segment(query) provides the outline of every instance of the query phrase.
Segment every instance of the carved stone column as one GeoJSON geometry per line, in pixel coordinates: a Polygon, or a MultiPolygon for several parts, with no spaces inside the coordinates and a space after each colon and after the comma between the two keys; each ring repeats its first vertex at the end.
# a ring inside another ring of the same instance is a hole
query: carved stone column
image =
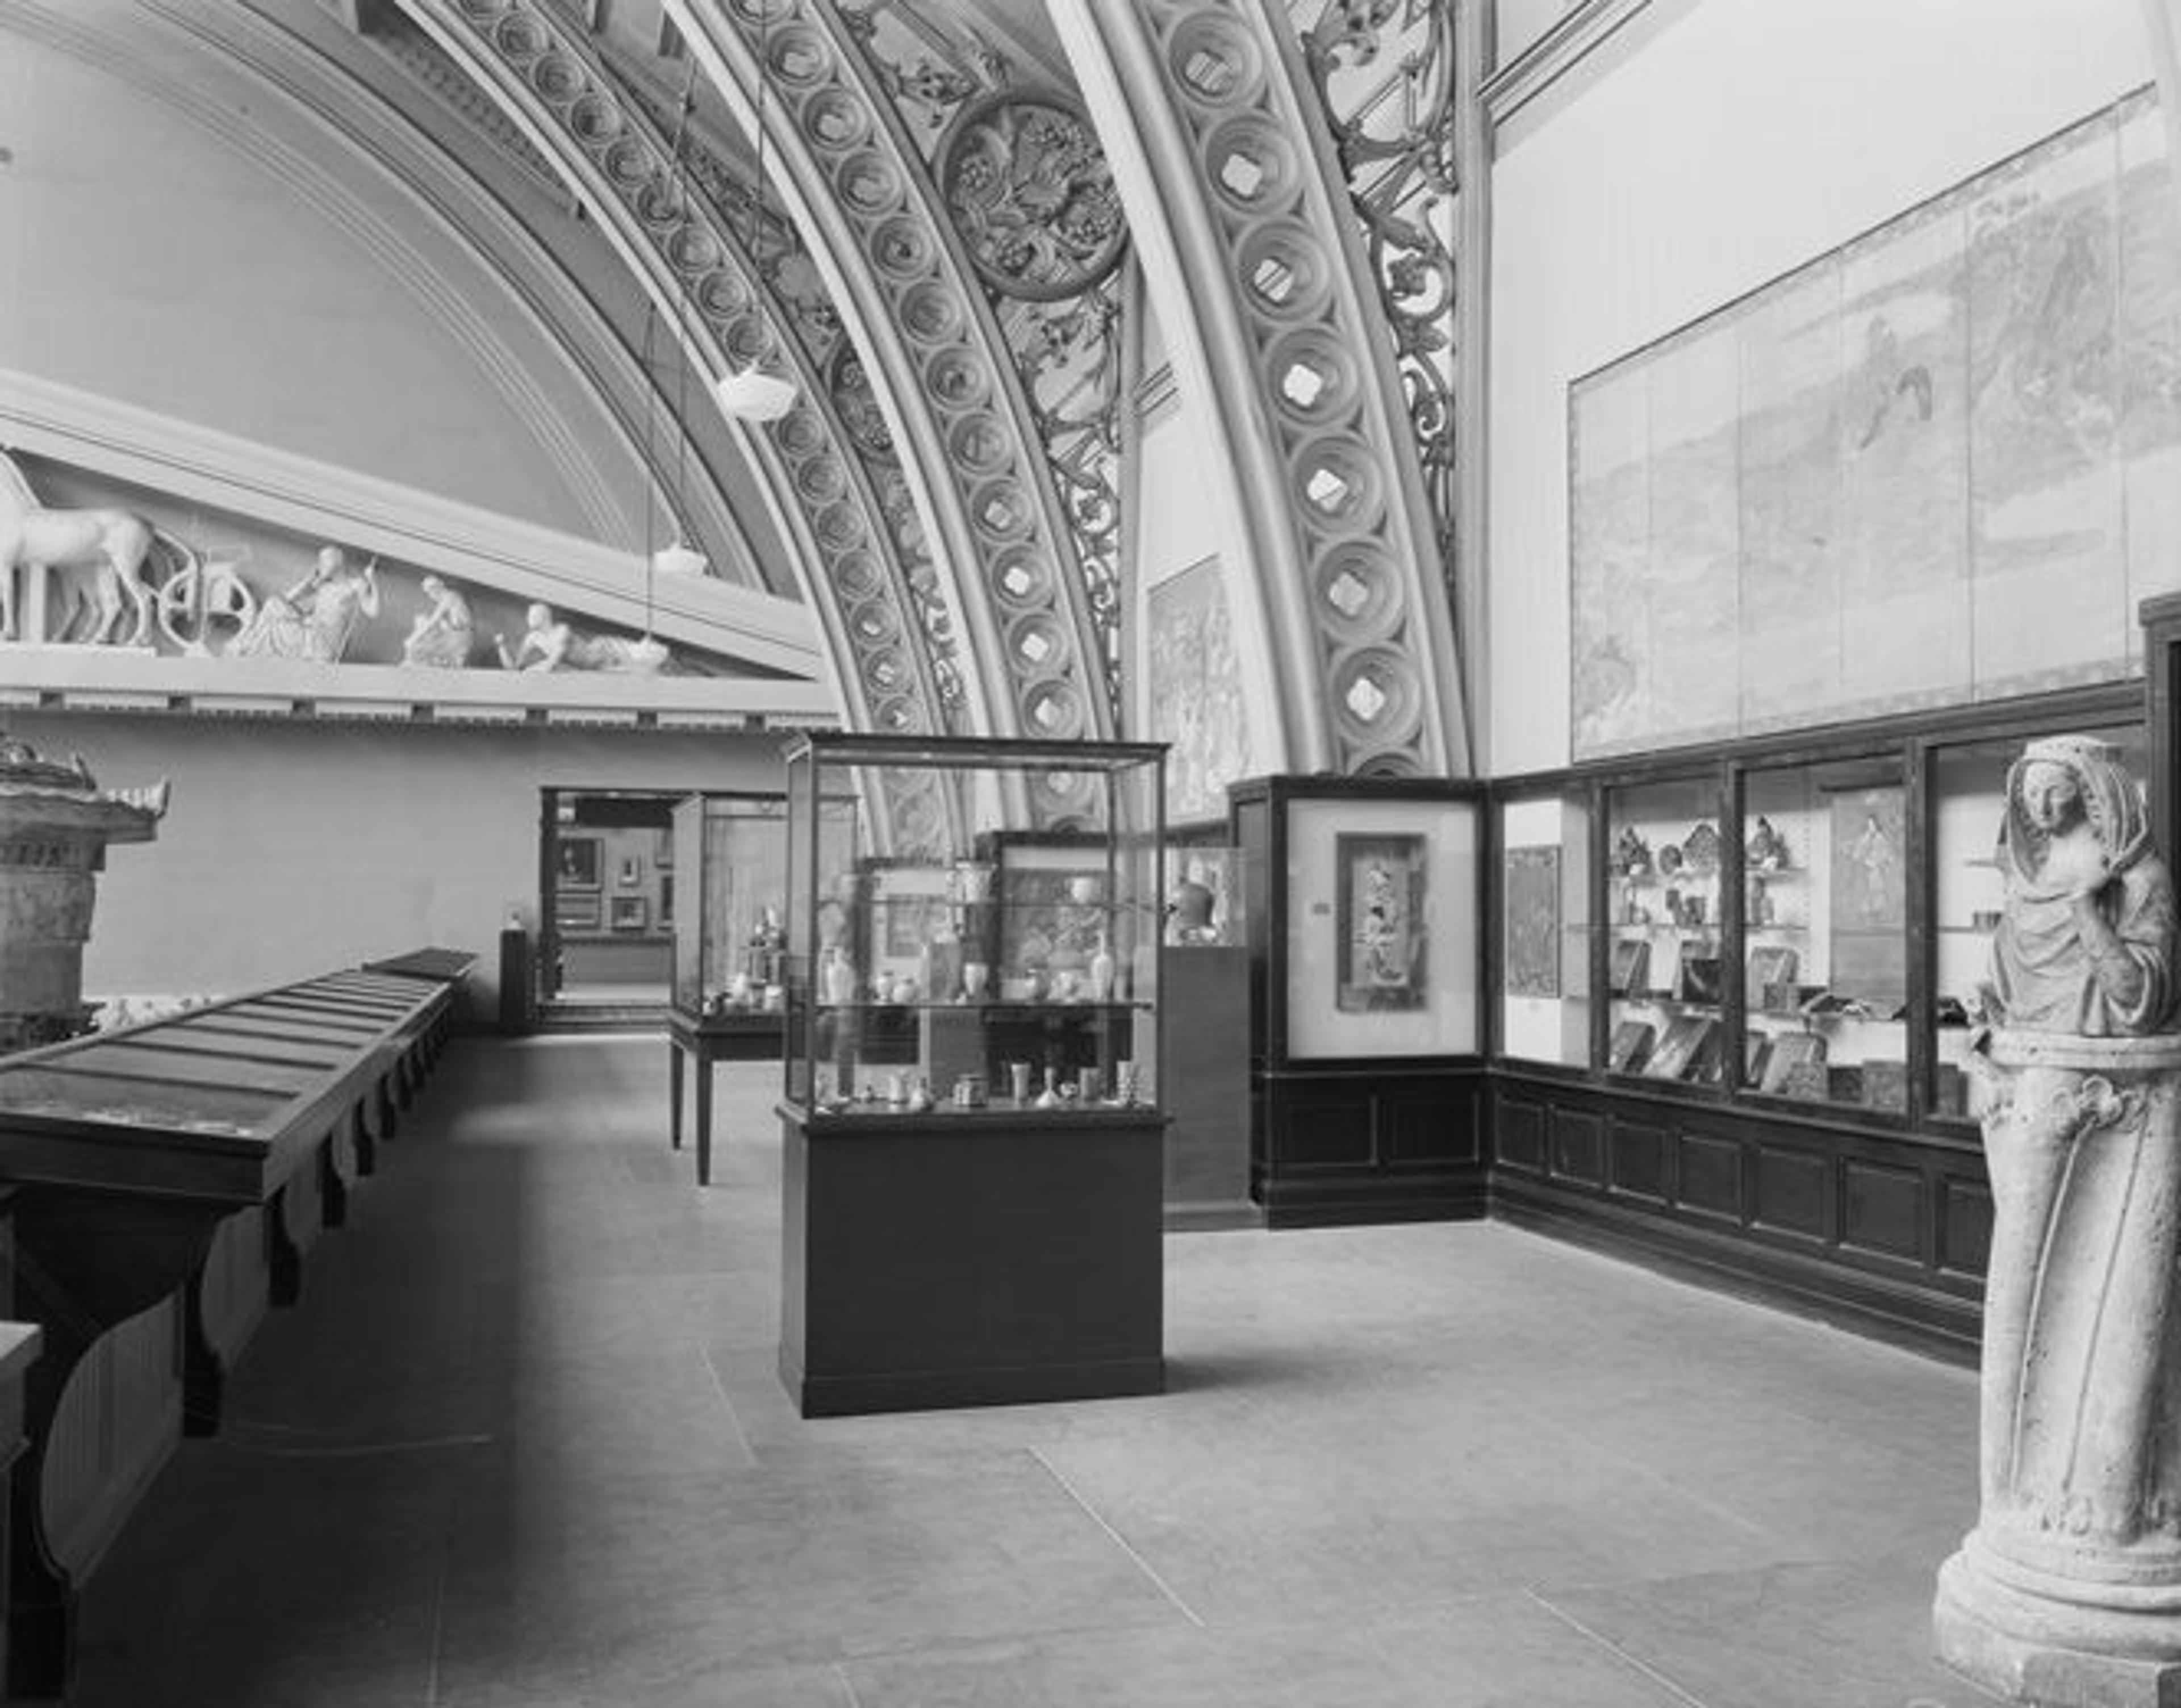
{"type": "Polygon", "coordinates": [[[165,807],[166,788],[115,793],[99,790],[80,760],[69,766],[44,762],[25,743],[0,738],[0,1053],[58,1041],[88,1029],[90,1014],[81,1001],[81,959],[91,927],[96,881],[108,843],[150,841],[165,807]]]}
{"type": "Polygon", "coordinates": [[[2181,1699],[2181,1309],[2177,1309],[2177,1260],[2181,1258],[2181,1036],[2100,1037],[2003,1030],[1991,1035],[1985,1137],[1996,1209],[1984,1328],[1979,1522],[1941,1572],[1934,1617],[1940,1658],[1982,1685],[2047,1708],[2162,1708],[2181,1699]]]}

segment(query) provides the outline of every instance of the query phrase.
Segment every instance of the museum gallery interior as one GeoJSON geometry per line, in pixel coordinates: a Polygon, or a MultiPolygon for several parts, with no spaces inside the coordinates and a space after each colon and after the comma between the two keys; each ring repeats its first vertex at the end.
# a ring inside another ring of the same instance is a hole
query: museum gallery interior
{"type": "Polygon", "coordinates": [[[2181,935],[2172,883],[2181,748],[2181,3],[2119,0],[0,0],[0,1669],[6,1700],[141,1708],[1568,1705],[1571,1708],[2152,1708],[2181,1694],[2181,935]]]}

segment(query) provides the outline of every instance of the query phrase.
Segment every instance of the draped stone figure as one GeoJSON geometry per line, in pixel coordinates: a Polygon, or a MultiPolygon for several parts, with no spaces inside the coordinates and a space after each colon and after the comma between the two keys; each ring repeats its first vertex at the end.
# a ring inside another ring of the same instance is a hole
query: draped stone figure
{"type": "Polygon", "coordinates": [[[2109,745],[2083,737],[2032,742],[2008,771],[2000,855],[2007,890],[1985,999],[1992,1029],[1979,1037],[1970,1061],[1984,1091],[1983,1130],[1994,1202],[1980,1385],[1979,1522],[1941,1572],[1934,1625],[1941,1658],[1987,1687],[2038,1705],[2167,1705],[2181,1692],[2181,1313],[2174,1298],[2181,1252],[2181,1036],[2173,1031],[2177,921],[2173,882],[2149,837],[2144,800],[2109,745]]]}

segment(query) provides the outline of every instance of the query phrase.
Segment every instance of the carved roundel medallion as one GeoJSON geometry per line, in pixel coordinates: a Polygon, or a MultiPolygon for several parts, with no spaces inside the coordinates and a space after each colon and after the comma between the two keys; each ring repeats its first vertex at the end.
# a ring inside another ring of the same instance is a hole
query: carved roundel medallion
{"type": "Polygon", "coordinates": [[[1006,296],[1035,301],[1052,301],[1081,294],[1100,282],[1117,265],[1128,237],[1124,212],[1095,130],[1079,106],[1057,94],[1001,91],[969,103],[958,113],[937,151],[938,184],[973,267],[986,285],[1006,296]]]}

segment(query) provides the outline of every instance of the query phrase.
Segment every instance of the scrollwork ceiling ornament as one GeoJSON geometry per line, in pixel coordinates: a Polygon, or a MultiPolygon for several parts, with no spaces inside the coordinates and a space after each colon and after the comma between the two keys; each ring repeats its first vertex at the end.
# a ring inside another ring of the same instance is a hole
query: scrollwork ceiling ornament
{"type": "MultiPolygon", "coordinates": [[[[670,0],[669,13],[714,74],[752,87],[760,49],[768,107],[789,134],[777,154],[850,278],[880,394],[890,403],[903,472],[938,537],[935,555],[982,596],[959,602],[992,732],[1065,740],[1106,736],[1115,721],[1099,635],[1075,569],[1068,525],[1004,340],[923,160],[857,40],[858,28],[831,0],[670,0]]],[[[1030,809],[1041,823],[1062,823],[1085,810],[1089,779],[1057,777],[1033,785],[1030,809]]]]}
{"type": "Polygon", "coordinates": [[[1094,126],[1079,102],[1057,90],[1017,87],[1011,62],[958,17],[936,20],[912,0],[870,0],[839,7],[842,23],[909,133],[925,150],[929,178],[985,290],[1022,387],[1075,553],[1076,569],[1115,727],[1124,716],[1119,478],[1123,296],[1117,285],[1127,236],[1124,214],[1094,126]]]}
{"type": "Polygon", "coordinates": [[[1454,324],[1457,279],[1453,232],[1459,185],[1452,108],[1455,83],[1452,0],[1289,0],[1289,9],[1322,113],[1333,134],[1394,347],[1435,522],[1439,556],[1451,609],[1458,568],[1455,548],[1456,467],[1454,324]]]}
{"type": "MultiPolygon", "coordinates": [[[[1076,53],[1097,53],[1128,106],[1149,115],[1134,126],[1182,278],[1159,302],[1162,324],[1199,351],[1204,394],[1190,404],[1217,413],[1234,470],[1238,556],[1260,585],[1277,695],[1289,711],[1284,765],[1358,775],[1444,775],[1466,765],[1457,665],[1438,569],[1437,534],[1401,374],[1395,368],[1377,288],[1300,46],[1282,1],[1067,0],[1076,53]]],[[[1361,24],[1375,8],[1344,13],[1361,24]]]]}
{"type": "MultiPolygon", "coordinates": [[[[748,363],[778,345],[805,362],[799,317],[780,309],[706,198],[677,186],[668,146],[656,127],[582,39],[538,0],[403,0],[407,10],[531,129],[653,290],[679,293],[662,305],[671,323],[706,347],[698,366],[748,363]]],[[[923,622],[908,607],[892,533],[837,420],[810,401],[825,394],[806,371],[800,404],[781,420],[749,436],[814,567],[809,590],[833,643],[850,716],[864,727],[925,733],[948,726],[927,666],[923,622]]]]}

